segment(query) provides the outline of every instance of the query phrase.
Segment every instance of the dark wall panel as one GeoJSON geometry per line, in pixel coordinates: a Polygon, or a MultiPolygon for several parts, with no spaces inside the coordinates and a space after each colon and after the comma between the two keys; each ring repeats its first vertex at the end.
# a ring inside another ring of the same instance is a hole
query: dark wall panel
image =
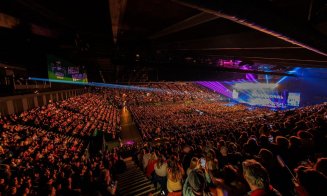
{"type": "Polygon", "coordinates": [[[27,103],[28,109],[31,109],[35,107],[34,102],[34,97],[28,97],[27,99],[27,103]]]}
{"type": "Polygon", "coordinates": [[[57,100],[57,93],[53,93],[52,96],[53,102],[56,102],[57,100]]]}
{"type": "Polygon", "coordinates": [[[49,103],[49,100],[51,100],[51,98],[50,94],[47,94],[45,95],[46,99],[46,103],[45,104],[49,103]]]}
{"type": "Polygon", "coordinates": [[[3,114],[8,114],[8,110],[6,102],[0,102],[0,113],[3,114]]]}
{"type": "Polygon", "coordinates": [[[42,95],[38,95],[40,96],[37,96],[37,98],[39,106],[43,106],[44,104],[43,100],[43,96],[42,95]]]}
{"type": "Polygon", "coordinates": [[[14,100],[13,101],[14,107],[14,111],[17,113],[21,111],[24,111],[22,100],[23,99],[16,99],[14,100]]]}

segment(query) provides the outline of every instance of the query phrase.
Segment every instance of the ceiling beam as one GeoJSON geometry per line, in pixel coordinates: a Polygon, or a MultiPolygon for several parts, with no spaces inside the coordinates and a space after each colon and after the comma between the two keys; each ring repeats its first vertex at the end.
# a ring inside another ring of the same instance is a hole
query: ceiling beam
{"type": "Polygon", "coordinates": [[[327,39],[311,30],[307,25],[296,23],[288,18],[279,16],[276,12],[272,11],[268,4],[264,2],[248,0],[228,0],[212,1],[190,0],[172,0],[186,6],[221,17],[234,22],[248,27],[269,35],[290,43],[304,48],[324,56],[327,56],[327,39]]]}
{"type": "MultiPolygon", "coordinates": [[[[197,50],[204,51],[212,51],[229,50],[274,50],[291,49],[304,49],[301,47],[295,46],[291,46],[289,47],[285,46],[277,47],[274,46],[270,47],[238,47],[214,48],[202,48],[197,50]]],[[[194,49],[178,49],[176,50],[187,51],[192,50],[194,49]]]]}
{"type": "Polygon", "coordinates": [[[32,11],[37,13],[42,17],[52,21],[62,26],[71,30],[76,28],[76,26],[73,21],[72,21],[68,18],[63,17],[52,11],[41,3],[39,3],[33,0],[20,0],[16,1],[22,6],[32,11]]]}
{"type": "Polygon", "coordinates": [[[193,27],[219,18],[218,16],[210,14],[211,13],[202,12],[200,13],[195,15],[188,18],[184,20],[174,24],[160,31],[149,37],[149,39],[155,39],[172,34],[183,30],[188,29],[193,27]]]}
{"type": "Polygon", "coordinates": [[[17,66],[13,66],[5,63],[0,63],[0,68],[11,69],[21,70],[26,71],[26,68],[17,66]]]}
{"type": "Polygon", "coordinates": [[[109,6],[111,18],[112,29],[113,39],[114,43],[118,43],[117,42],[119,27],[121,23],[126,8],[127,0],[109,0],[109,6]]]}
{"type": "Polygon", "coordinates": [[[261,33],[256,31],[250,32],[241,32],[232,34],[228,34],[220,35],[212,37],[206,37],[197,39],[172,42],[168,42],[157,44],[157,47],[161,49],[184,50],[209,50],[213,48],[217,49],[218,48],[258,48],[277,47],[281,48],[298,47],[298,46],[293,45],[275,38],[261,33]],[[253,40],[255,37],[255,41],[253,40]]]}

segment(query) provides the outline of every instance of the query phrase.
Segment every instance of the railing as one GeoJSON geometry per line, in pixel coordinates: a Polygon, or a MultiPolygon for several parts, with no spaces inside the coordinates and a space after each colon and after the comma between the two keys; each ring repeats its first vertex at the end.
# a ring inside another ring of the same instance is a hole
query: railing
{"type": "Polygon", "coordinates": [[[34,89],[44,89],[51,88],[51,84],[37,84],[33,85],[29,84],[31,85],[15,85],[15,89],[18,90],[34,89]]]}

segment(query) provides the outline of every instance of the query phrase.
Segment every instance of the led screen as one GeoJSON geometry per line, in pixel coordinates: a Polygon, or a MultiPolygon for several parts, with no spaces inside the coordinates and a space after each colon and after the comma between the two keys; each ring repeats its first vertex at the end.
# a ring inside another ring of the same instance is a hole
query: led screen
{"type": "Polygon", "coordinates": [[[232,97],[233,99],[237,99],[239,95],[237,91],[234,89],[233,88],[232,97]]]}
{"type": "Polygon", "coordinates": [[[289,106],[299,106],[300,104],[300,93],[291,93],[291,91],[288,95],[288,101],[287,101],[289,106]]]}
{"type": "Polygon", "coordinates": [[[48,71],[48,75],[49,79],[60,80],[76,82],[81,82],[86,83],[88,82],[86,70],[84,66],[75,65],[69,62],[57,57],[52,55],[48,55],[47,57],[48,71]]]}

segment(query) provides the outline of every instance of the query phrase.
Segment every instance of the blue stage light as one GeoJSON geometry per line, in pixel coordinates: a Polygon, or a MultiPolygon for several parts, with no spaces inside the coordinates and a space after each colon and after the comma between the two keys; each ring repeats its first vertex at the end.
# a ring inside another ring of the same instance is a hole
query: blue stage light
{"type": "MultiPolygon", "coordinates": [[[[300,67],[297,67],[293,69],[293,70],[286,72],[290,74],[297,73],[298,70],[300,70],[300,67]]],[[[275,84],[279,84],[288,78],[288,76],[284,76],[275,84]]]]}
{"type": "Polygon", "coordinates": [[[41,78],[29,77],[29,80],[40,81],[46,82],[61,83],[77,85],[90,86],[100,87],[115,88],[121,89],[136,90],[141,91],[164,92],[162,89],[150,88],[134,86],[126,85],[111,84],[103,83],[90,82],[88,83],[79,82],[67,81],[60,80],[50,79],[41,78]]]}

